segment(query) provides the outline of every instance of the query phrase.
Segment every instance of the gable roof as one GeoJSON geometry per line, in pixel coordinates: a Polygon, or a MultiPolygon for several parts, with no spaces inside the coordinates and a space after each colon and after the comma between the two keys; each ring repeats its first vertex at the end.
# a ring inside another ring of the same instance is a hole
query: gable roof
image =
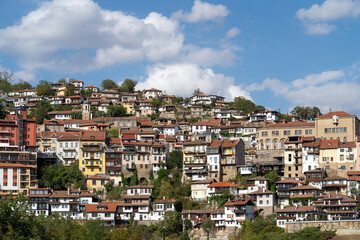
{"type": "Polygon", "coordinates": [[[105,141],[106,136],[106,132],[102,131],[84,131],[81,138],[82,141],[105,141]]]}
{"type": "Polygon", "coordinates": [[[330,112],[321,116],[317,117],[320,118],[331,118],[336,115],[340,117],[350,117],[355,115],[352,115],[343,111],[336,111],[334,112],[330,112]]]}
{"type": "Polygon", "coordinates": [[[208,187],[238,187],[237,185],[227,182],[214,182],[210,184],[209,183],[208,187]]]}

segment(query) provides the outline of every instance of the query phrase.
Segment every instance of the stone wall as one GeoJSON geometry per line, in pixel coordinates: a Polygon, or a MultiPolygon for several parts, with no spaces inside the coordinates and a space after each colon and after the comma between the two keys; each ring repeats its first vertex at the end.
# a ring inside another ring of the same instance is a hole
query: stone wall
{"type": "Polygon", "coordinates": [[[336,230],[336,234],[339,235],[347,235],[360,234],[360,220],[341,220],[336,221],[305,221],[293,222],[289,222],[285,224],[285,230],[290,233],[293,233],[302,229],[306,227],[321,227],[321,230],[336,230]]]}

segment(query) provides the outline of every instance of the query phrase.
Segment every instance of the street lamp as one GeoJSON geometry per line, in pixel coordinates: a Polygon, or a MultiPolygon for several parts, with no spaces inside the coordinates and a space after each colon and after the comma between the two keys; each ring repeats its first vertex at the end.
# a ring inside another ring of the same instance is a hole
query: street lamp
{"type": "Polygon", "coordinates": [[[165,226],[163,226],[163,240],[165,240],[165,226]]]}

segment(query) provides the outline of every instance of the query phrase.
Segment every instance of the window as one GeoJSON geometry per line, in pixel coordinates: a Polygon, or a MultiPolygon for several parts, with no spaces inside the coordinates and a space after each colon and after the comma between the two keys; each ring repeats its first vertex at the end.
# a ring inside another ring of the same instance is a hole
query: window
{"type": "Polygon", "coordinates": [[[92,217],[97,217],[97,213],[92,213],[92,217]]]}
{"type": "Polygon", "coordinates": [[[283,133],[283,135],[288,136],[286,135],[291,135],[291,131],[289,130],[285,130],[283,133]]]}
{"type": "Polygon", "coordinates": [[[280,140],[281,148],[281,149],[285,149],[284,141],[286,140],[282,139],[280,140]]]}
{"type": "Polygon", "coordinates": [[[266,143],[266,149],[269,150],[270,148],[270,140],[267,140],[266,143]]]}
{"type": "Polygon", "coordinates": [[[291,167],[289,165],[288,170],[289,171],[291,171],[291,167]]]}
{"type": "Polygon", "coordinates": [[[347,142],[347,138],[345,136],[343,139],[343,142],[347,142]]]}
{"type": "Polygon", "coordinates": [[[276,138],[273,142],[273,149],[278,149],[278,144],[276,138]]]}
{"type": "Polygon", "coordinates": [[[96,180],[92,180],[92,185],[96,185],[96,180]]]}
{"type": "Polygon", "coordinates": [[[109,213],[105,213],[105,217],[110,217],[112,215],[109,213]]]}
{"type": "Polygon", "coordinates": [[[343,161],[344,159],[344,155],[340,155],[340,161],[343,161]]]}

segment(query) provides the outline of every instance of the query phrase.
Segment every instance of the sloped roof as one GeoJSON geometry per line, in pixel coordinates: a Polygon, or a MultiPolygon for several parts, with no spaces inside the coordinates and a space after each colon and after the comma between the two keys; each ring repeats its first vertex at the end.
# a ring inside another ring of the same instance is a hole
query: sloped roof
{"type": "Polygon", "coordinates": [[[84,131],[81,138],[82,141],[105,141],[106,137],[106,132],[102,131],[84,131]]]}
{"type": "Polygon", "coordinates": [[[210,184],[209,183],[208,187],[238,187],[237,185],[227,182],[214,182],[210,184]]]}
{"type": "Polygon", "coordinates": [[[315,206],[291,206],[284,209],[280,209],[276,211],[279,213],[286,212],[310,212],[315,211],[315,206]]]}
{"type": "Polygon", "coordinates": [[[350,117],[355,115],[352,115],[343,111],[333,111],[335,112],[330,112],[321,116],[317,117],[320,118],[331,118],[336,115],[340,117],[350,117]]]}

